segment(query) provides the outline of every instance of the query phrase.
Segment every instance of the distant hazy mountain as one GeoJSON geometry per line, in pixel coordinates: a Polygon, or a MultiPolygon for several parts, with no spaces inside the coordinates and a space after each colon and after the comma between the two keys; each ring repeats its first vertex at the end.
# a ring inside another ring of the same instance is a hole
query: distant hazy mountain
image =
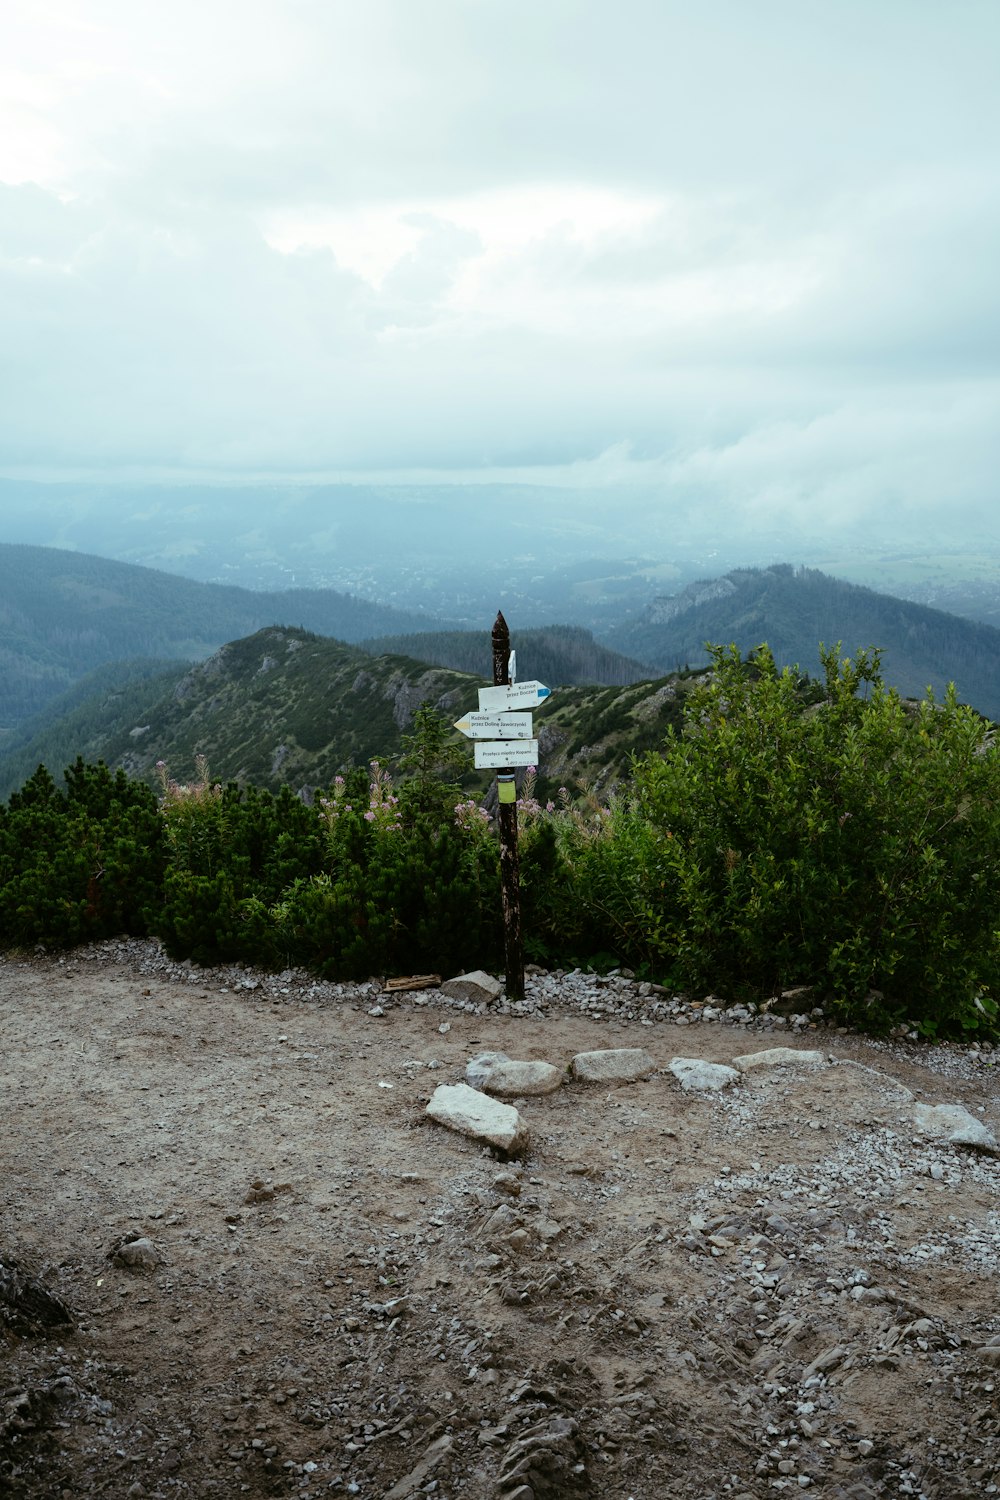
{"type": "Polygon", "coordinates": [[[873,646],[881,649],[885,680],[907,696],[922,696],[929,684],[939,693],[954,680],[961,699],[993,719],[1000,719],[1000,630],[839,580],[816,570],[781,564],[769,568],[733,570],[722,577],[693,584],[674,596],[657,598],[639,618],[605,633],[604,641],[661,672],[703,665],[708,659],[704,643],[735,644],[745,653],[766,640],[780,665],[796,665],[811,673],[819,673],[818,645],[841,642],[846,653],[873,646]]]}
{"type": "MultiPolygon", "coordinates": [[[[538,680],[552,687],[570,684],[626,685],[648,679],[648,671],[643,665],[599,644],[589,630],[574,626],[548,626],[516,632],[517,675],[521,681],[538,680]]],[[[375,655],[402,654],[435,664],[488,677],[492,669],[491,636],[489,631],[450,631],[380,637],[360,642],[361,648],[375,655]]]]}
{"type": "Polygon", "coordinates": [[[225,643],[269,624],[296,625],[350,642],[378,634],[442,627],[439,620],[392,609],[322,588],[266,593],[194,581],[152,569],[53,548],[0,544],[0,731],[16,726],[82,677],[104,663],[144,656],[189,661],[207,656],[225,643]]]}

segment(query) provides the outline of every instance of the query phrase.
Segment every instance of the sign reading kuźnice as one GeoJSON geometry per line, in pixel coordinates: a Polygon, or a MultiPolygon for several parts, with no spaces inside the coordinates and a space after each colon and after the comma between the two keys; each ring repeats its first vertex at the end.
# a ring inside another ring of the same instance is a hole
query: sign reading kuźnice
{"type": "Polygon", "coordinates": [[[454,727],[467,737],[476,740],[523,740],[532,738],[532,718],[530,713],[503,712],[485,713],[472,712],[455,721],[454,727]]]}
{"type": "Polygon", "coordinates": [[[479,708],[481,712],[505,713],[513,709],[532,708],[545,701],[550,695],[550,688],[536,681],[482,688],[478,689],[479,708]]]}

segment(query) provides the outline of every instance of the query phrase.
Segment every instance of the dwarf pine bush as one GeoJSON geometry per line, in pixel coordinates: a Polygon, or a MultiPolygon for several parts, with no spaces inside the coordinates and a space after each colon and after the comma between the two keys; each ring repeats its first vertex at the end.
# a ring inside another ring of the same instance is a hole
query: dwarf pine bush
{"type": "Polygon", "coordinates": [[[155,797],[151,789],[128,778],[122,770],[112,774],[104,764],[85,765],[80,758],[65,773],[65,790],[61,790],[42,766],[0,811],[0,946],[60,948],[120,933],[139,934],[146,932],[158,905],[167,851],[155,797]]]}
{"type": "Polygon", "coordinates": [[[267,911],[291,883],[320,871],[323,858],[323,840],[318,818],[286,786],[276,795],[259,788],[213,784],[202,761],[196,782],[182,787],[170,779],[165,766],[160,768],[161,811],[170,858],[164,878],[162,907],[153,927],[173,957],[189,957],[202,964],[235,961],[271,966],[284,962],[267,911]]]}

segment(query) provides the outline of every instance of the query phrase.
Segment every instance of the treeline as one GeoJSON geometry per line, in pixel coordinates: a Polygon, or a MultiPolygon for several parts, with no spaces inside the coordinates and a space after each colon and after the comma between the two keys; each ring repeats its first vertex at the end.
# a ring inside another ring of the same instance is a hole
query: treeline
{"type": "MultiPolygon", "coordinates": [[[[711,675],[687,698],[682,725],[635,765],[630,794],[608,802],[557,795],[541,806],[529,780],[518,803],[526,948],[529,958],[548,964],[624,964],[676,990],[758,1000],[788,986],[806,984],[845,1021],[877,1032],[904,1019],[933,1036],[995,1035],[1000,991],[1000,754],[989,726],[953,695],[909,705],[882,684],[878,653],[823,653],[823,683],[805,684],[763,649],[748,663],[733,649],[714,648],[711,675]]],[[[391,774],[377,763],[337,779],[311,808],[289,792],[214,785],[203,764],[193,785],[178,785],[163,766],[159,791],[78,760],[59,789],[42,768],[0,810],[0,945],[58,947],[119,932],[156,933],[174,956],[281,967],[296,963],[333,978],[497,966],[501,961],[497,844],[488,815],[458,790],[456,755],[445,718],[424,706],[391,774]]]]}

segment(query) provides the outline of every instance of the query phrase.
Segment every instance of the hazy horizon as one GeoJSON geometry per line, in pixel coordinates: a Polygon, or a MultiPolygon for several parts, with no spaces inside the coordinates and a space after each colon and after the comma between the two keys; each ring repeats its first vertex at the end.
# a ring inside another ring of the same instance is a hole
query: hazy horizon
{"type": "Polygon", "coordinates": [[[167,10],[110,0],[37,6],[14,0],[6,18],[0,121],[0,474],[80,482],[341,481],[411,484],[506,482],[630,495],[659,515],[700,510],[743,527],[994,526],[1000,435],[1000,93],[996,90],[1000,10],[978,0],[942,7],[916,0],[803,5],[796,0],[711,0],[696,9],[668,0],[441,1],[420,9],[401,0],[181,1],[167,10]]]}

